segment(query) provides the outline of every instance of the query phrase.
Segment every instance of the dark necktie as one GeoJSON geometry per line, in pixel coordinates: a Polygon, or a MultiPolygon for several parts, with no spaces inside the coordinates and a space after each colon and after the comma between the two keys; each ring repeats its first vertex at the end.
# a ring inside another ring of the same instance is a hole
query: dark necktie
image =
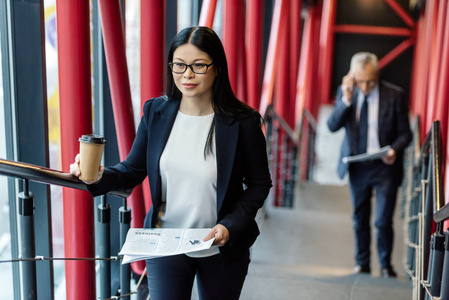
{"type": "Polygon", "coordinates": [[[367,96],[364,96],[364,101],[363,101],[360,113],[359,124],[359,128],[358,149],[358,154],[365,153],[366,153],[367,146],[368,124],[368,105],[367,96]]]}

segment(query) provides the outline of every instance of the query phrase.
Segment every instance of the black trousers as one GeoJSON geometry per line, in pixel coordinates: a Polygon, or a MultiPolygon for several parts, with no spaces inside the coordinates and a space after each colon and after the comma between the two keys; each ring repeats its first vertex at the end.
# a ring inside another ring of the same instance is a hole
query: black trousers
{"type": "Polygon", "coordinates": [[[370,252],[371,228],[370,224],[372,191],[375,191],[376,196],[375,211],[375,219],[374,223],[377,230],[376,237],[380,268],[386,268],[391,266],[391,255],[393,247],[393,218],[396,202],[397,191],[398,187],[394,176],[393,167],[385,164],[380,160],[376,160],[366,163],[354,163],[350,165],[349,172],[349,179],[353,209],[353,216],[356,244],[356,264],[363,265],[370,265],[370,252]]]}
{"type": "Polygon", "coordinates": [[[248,251],[245,255],[231,261],[230,263],[224,264],[219,254],[210,257],[200,258],[192,258],[185,255],[180,255],[151,259],[146,261],[148,273],[148,283],[151,300],[190,300],[195,276],[197,277],[198,292],[200,300],[230,300],[239,299],[242,287],[247,273],[250,260],[248,251]]]}

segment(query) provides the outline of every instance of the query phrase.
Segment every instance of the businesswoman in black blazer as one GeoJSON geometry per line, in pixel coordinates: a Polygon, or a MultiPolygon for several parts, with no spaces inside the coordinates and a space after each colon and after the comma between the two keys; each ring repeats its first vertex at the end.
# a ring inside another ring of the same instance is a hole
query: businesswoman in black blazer
{"type": "MultiPolygon", "coordinates": [[[[148,174],[153,204],[144,221],[144,228],[213,228],[204,240],[215,238],[212,248],[201,252],[146,260],[151,299],[190,299],[193,282],[196,275],[200,299],[238,299],[246,276],[250,260],[249,250],[259,233],[255,218],[257,211],[263,204],[272,185],[268,168],[265,138],[261,129],[261,117],[259,113],[237,99],[233,93],[229,82],[226,57],[221,41],[214,31],[206,27],[191,27],[183,30],[172,41],[168,55],[166,96],[152,99],[144,103],[144,112],[131,150],[126,160],[112,167],[101,168],[99,180],[89,185],[90,192],[95,196],[103,194],[111,190],[126,190],[140,184],[148,174]]],[[[71,173],[80,176],[78,155],[71,167],[71,173]]]]}

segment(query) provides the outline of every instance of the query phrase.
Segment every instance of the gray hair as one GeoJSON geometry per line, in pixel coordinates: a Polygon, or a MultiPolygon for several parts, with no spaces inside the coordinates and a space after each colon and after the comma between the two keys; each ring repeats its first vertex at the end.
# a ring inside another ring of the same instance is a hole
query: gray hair
{"type": "Polygon", "coordinates": [[[360,52],[355,54],[354,54],[351,59],[350,68],[350,72],[353,76],[356,66],[361,66],[362,68],[368,64],[372,64],[377,71],[378,69],[378,59],[376,55],[372,53],[366,52],[360,52]]]}

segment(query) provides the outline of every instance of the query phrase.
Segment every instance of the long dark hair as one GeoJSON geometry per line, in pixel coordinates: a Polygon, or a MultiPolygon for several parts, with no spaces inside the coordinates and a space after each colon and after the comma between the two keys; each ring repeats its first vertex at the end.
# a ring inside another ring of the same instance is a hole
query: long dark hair
{"type": "MultiPolygon", "coordinates": [[[[215,80],[212,87],[213,91],[212,107],[216,116],[221,119],[225,117],[233,117],[241,113],[254,111],[254,109],[237,99],[233,92],[230,84],[226,57],[224,49],[220,39],[216,33],[211,29],[207,27],[193,26],[182,30],[175,36],[170,45],[167,60],[168,64],[173,61],[173,54],[178,47],[188,43],[193,45],[210,56],[214,64],[213,66],[217,73],[215,80]]],[[[167,63],[166,80],[166,94],[169,99],[181,100],[182,94],[176,86],[174,82],[171,70],[167,63]]],[[[205,150],[205,156],[212,152],[212,138],[214,130],[214,123],[212,123],[207,140],[205,150]]]]}

